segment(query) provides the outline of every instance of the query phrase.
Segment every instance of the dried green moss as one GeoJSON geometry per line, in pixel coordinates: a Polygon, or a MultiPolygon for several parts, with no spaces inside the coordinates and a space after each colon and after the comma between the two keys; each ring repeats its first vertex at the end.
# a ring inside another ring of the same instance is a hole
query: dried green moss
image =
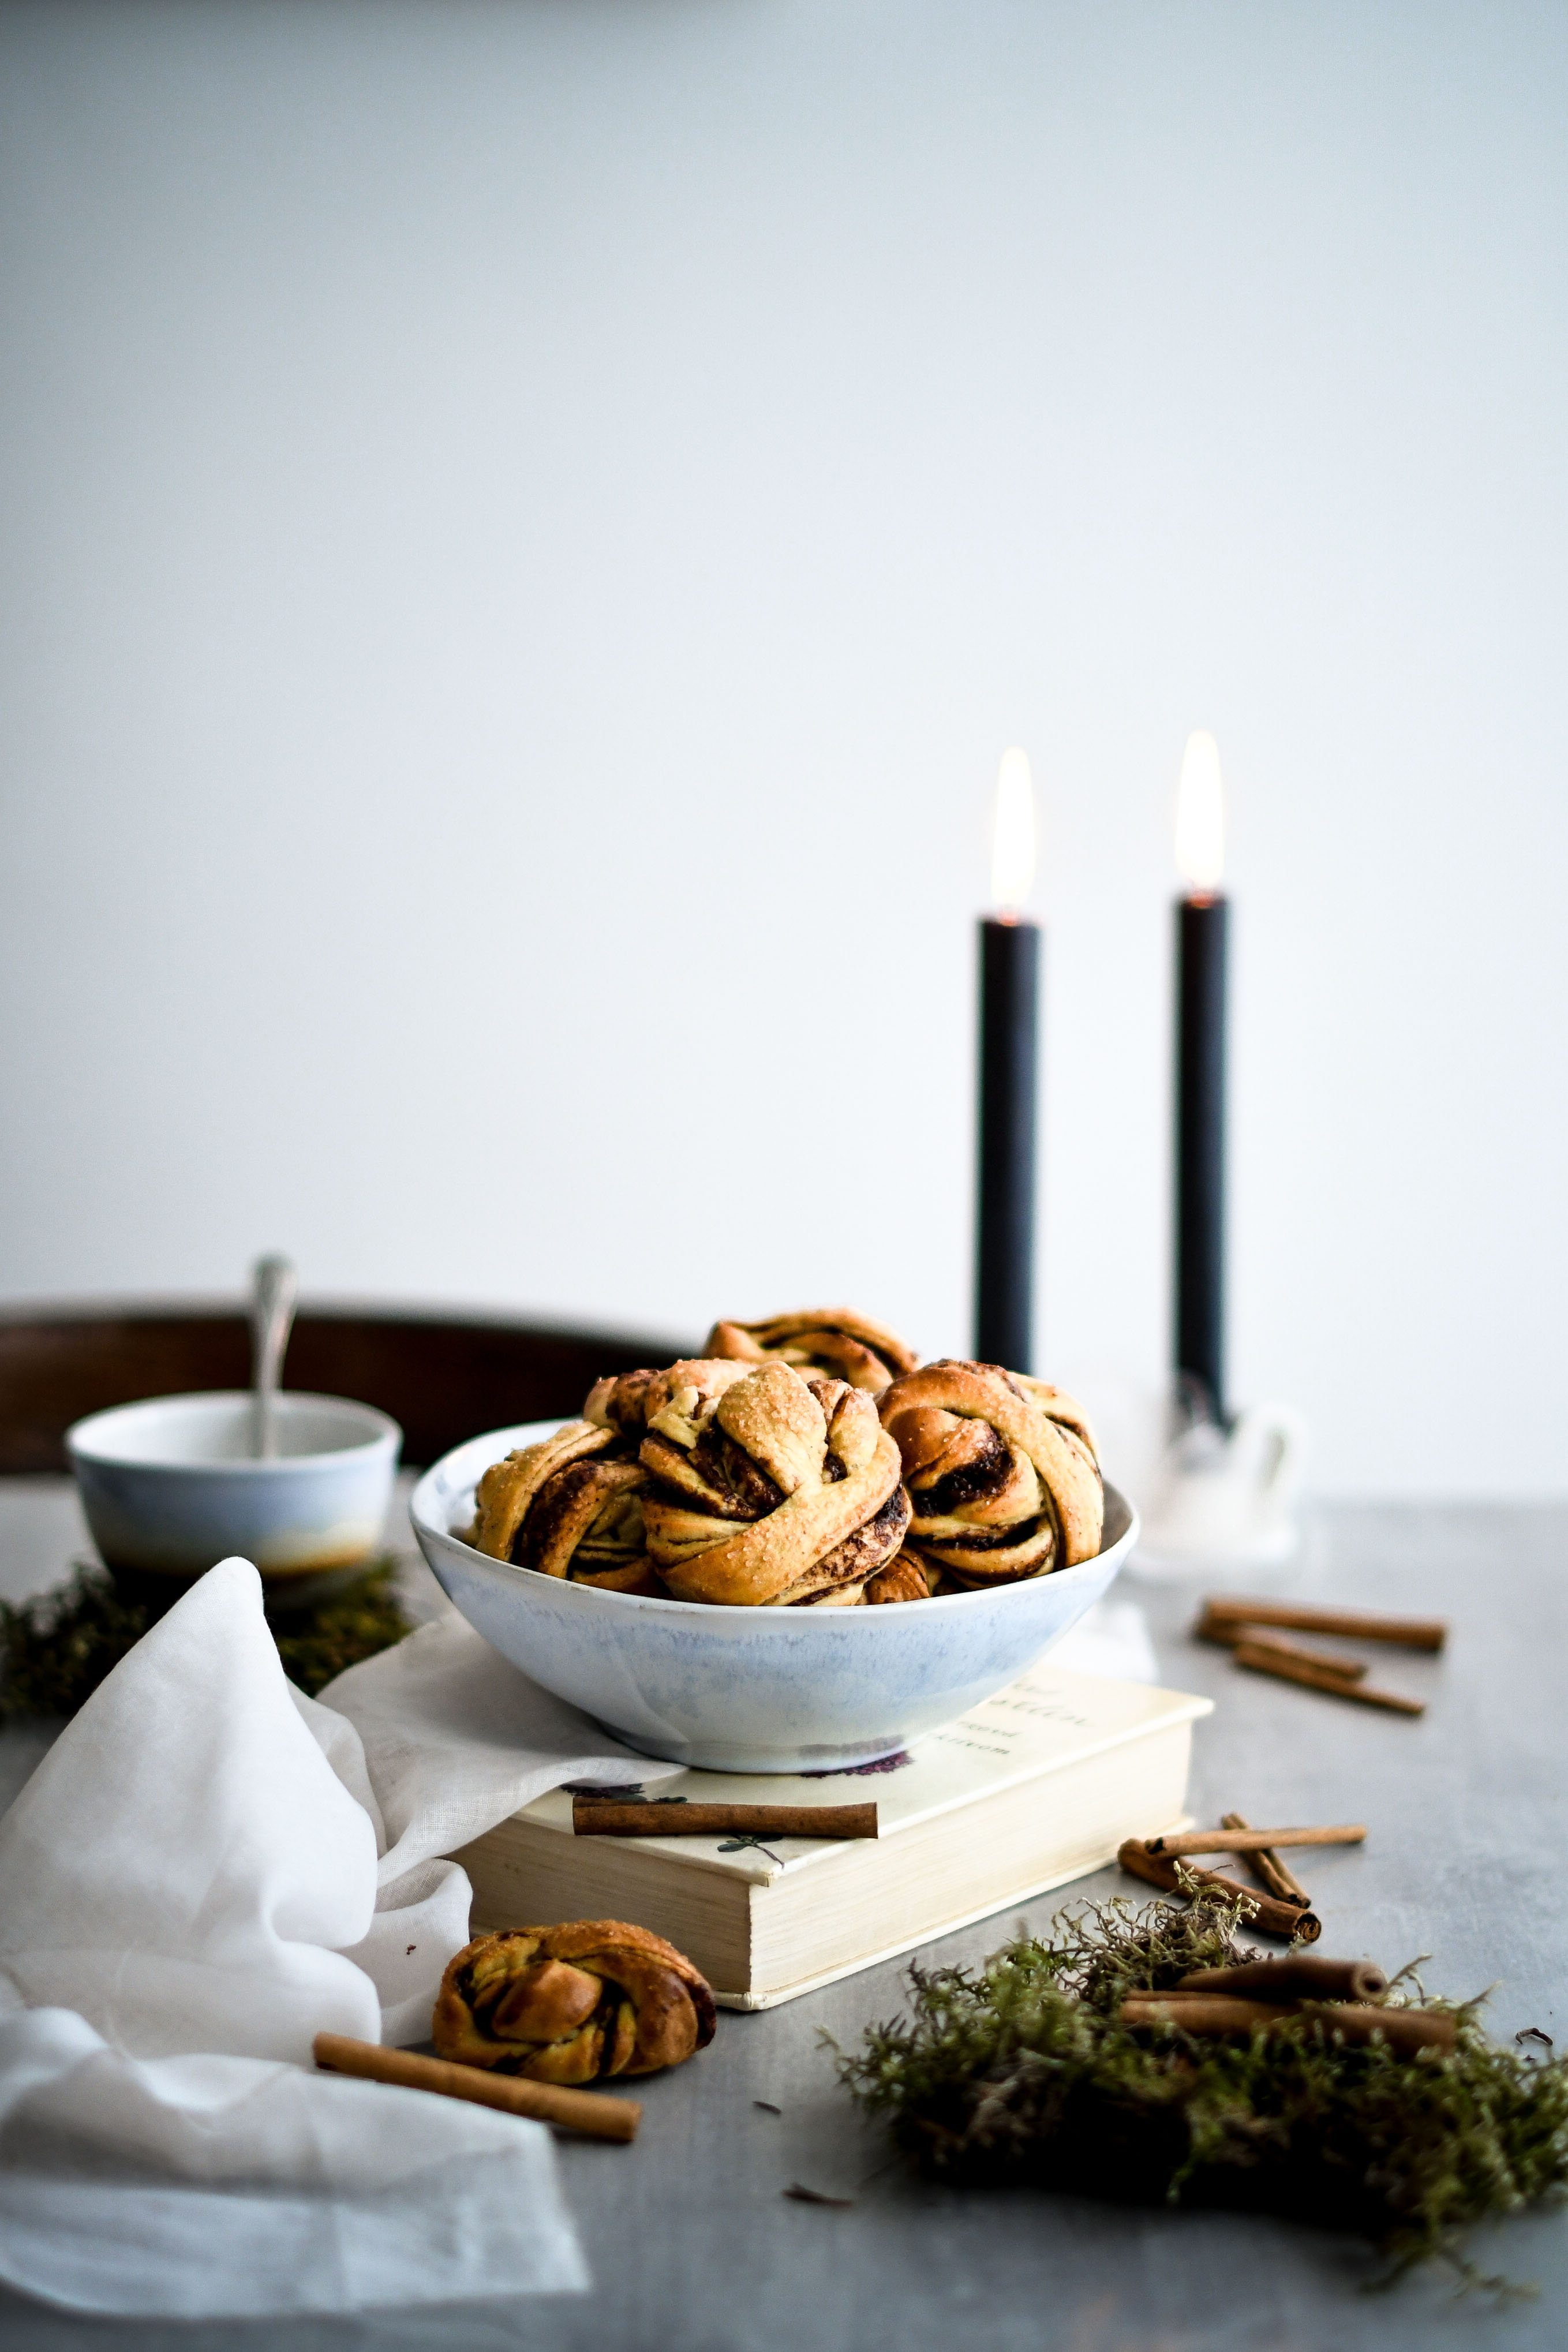
{"type": "MultiPolygon", "coordinates": [[[[0,1603],[0,1721],[31,1716],[73,1716],[162,1612],[150,1601],[125,1596],[104,1569],[83,1565],[62,1590],[19,1604],[0,1603]]],[[[342,1670],[396,1643],[412,1629],[394,1595],[395,1561],[386,1558],[350,1587],[313,1609],[291,1612],[271,1626],[287,1675],[299,1687],[313,1696],[342,1670]]]]}
{"type": "Polygon", "coordinates": [[[0,1602],[0,1721],[28,1716],[68,1716],[74,1714],[146,1630],[150,1611],[122,1598],[105,1571],[78,1567],[68,1585],[57,1591],[17,1604],[0,1602]]]}
{"type": "Polygon", "coordinates": [[[1459,2032],[1453,2054],[1396,2055],[1381,2042],[1351,2048],[1308,2021],[1243,2040],[1208,2041],[1173,2028],[1129,2030],[1117,2018],[1127,1991],[1170,1990],[1187,1970],[1252,1956],[1236,1946],[1234,1907],[1082,1905],[1056,1922],[1054,1942],[1019,1939],[979,1969],[910,1970],[911,2016],[870,2029],[862,2052],[841,2060],[841,2076],[859,2104],[888,2122],[897,2141],[930,2174],[960,2185],[1027,2184],[1130,2201],[1221,2206],[1275,2213],[1355,2231],[1372,2240],[1400,2269],[1441,2255],[1472,2276],[1458,2250],[1465,2229],[1558,2193],[1568,2176],[1568,2061],[1541,2063],[1490,2042],[1476,2021],[1477,2004],[1429,2000],[1409,1970],[1396,1983],[1395,2000],[1454,2014],[1459,2032]]]}
{"type": "Polygon", "coordinates": [[[395,1645],[413,1629],[397,1601],[394,1587],[396,1563],[389,1558],[351,1586],[316,1607],[271,1626],[287,1675],[298,1688],[313,1696],[347,1668],[395,1645]]]}

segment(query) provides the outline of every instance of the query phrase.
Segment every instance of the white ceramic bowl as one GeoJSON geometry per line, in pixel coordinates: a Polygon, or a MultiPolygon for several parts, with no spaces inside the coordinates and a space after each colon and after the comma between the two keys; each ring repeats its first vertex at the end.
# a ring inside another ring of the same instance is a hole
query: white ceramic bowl
{"type": "Polygon", "coordinates": [[[515,1568],[476,1551],[455,1532],[471,1523],[477,1476],[511,1449],[535,1442],[561,1424],[551,1421],[495,1432],[456,1448],[421,1479],[411,1503],[413,1528],[429,1565],[459,1611],[490,1643],[538,1684],[576,1705],[638,1751],[685,1764],[731,1771],[790,1773],[861,1765],[901,1749],[915,1737],[954,1718],[1015,1679],[1103,1595],[1137,1538],[1136,1514],[1114,1488],[1106,1488],[1106,1547],[1094,1560],[995,1591],[898,1605],[845,1610],[708,1606],[612,1592],[515,1568]]]}
{"type": "Polygon", "coordinates": [[[149,1400],[92,1414],[67,1431],[67,1444],[83,1507],[99,1552],[110,1567],[188,1580],[235,1553],[252,1560],[270,1585],[295,1589],[364,1561],[382,1538],[402,1436],[398,1424],[374,1408],[345,1400],[287,1391],[275,1399],[277,1455],[263,1461],[251,1456],[252,1401],[247,1391],[211,1391],[149,1400]]]}

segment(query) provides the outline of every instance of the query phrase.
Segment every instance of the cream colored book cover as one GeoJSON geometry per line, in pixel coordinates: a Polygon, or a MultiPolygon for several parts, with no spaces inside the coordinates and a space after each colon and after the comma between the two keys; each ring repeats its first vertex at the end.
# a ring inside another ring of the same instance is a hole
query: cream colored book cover
{"type": "Polygon", "coordinates": [[[876,1842],[672,1836],[635,1840],[573,1837],[570,1790],[548,1794],[458,1854],[475,1881],[475,1919],[493,1927],[557,1916],[618,1915],[665,1934],[702,1967],[726,2006],[767,2007],[1103,1866],[1125,1836],[1155,1833],[1183,1822],[1192,1726],[1213,1704],[1201,1697],[1053,1668],[1047,1660],[998,1695],[884,1764],[815,1776],[688,1774],[647,1784],[648,1795],[719,1801],[821,1803],[875,1798],[880,1832],[876,1842]]]}
{"type": "MultiPolygon", "coordinates": [[[[1054,1669],[1047,1659],[969,1713],[916,1741],[905,1755],[884,1763],[819,1775],[735,1775],[697,1769],[647,1784],[649,1797],[717,1802],[820,1804],[874,1799],[882,1841],[1011,1787],[1212,1712],[1212,1701],[1153,1686],[1054,1669]]],[[[693,1836],[636,1842],[643,1850],[678,1855],[688,1864],[766,1885],[812,1870],[846,1849],[826,1840],[768,1840],[759,1847],[693,1836]]],[[[559,1790],[538,1800],[517,1817],[571,1834],[572,1795],[559,1790]]]]}

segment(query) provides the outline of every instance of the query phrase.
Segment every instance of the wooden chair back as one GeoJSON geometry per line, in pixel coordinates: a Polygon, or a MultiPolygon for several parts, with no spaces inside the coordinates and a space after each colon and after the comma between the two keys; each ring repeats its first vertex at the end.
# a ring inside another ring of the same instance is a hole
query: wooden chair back
{"type": "MultiPolygon", "coordinates": [[[[285,1368],[287,1387],[363,1401],[390,1413],[404,1430],[403,1465],[424,1467],[467,1437],[519,1422],[575,1413],[596,1378],[691,1353],[689,1344],[490,1318],[393,1308],[304,1307],[297,1318],[285,1368]]],[[[96,1410],[148,1397],[249,1385],[249,1331],[244,1314],[231,1305],[105,1304],[0,1307],[0,1475],[67,1470],[64,1433],[74,1421],[96,1410]]]]}

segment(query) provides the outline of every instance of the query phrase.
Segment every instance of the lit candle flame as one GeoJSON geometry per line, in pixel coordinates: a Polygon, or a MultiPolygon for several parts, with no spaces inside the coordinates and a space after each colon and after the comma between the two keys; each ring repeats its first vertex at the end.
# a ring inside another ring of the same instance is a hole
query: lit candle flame
{"type": "Polygon", "coordinates": [[[1176,831],[1176,854],[1178,871],[1194,892],[1206,895],[1218,890],[1224,868],[1224,822],[1221,771],[1216,737],[1207,730],[1197,730],[1189,734],[1184,752],[1178,789],[1176,831]]]}
{"type": "Polygon", "coordinates": [[[992,859],[992,898],[1005,919],[1015,919],[1027,898],[1035,875],[1037,846],[1034,799],[1030,761],[1022,750],[1014,746],[1004,753],[998,772],[992,859]]]}

